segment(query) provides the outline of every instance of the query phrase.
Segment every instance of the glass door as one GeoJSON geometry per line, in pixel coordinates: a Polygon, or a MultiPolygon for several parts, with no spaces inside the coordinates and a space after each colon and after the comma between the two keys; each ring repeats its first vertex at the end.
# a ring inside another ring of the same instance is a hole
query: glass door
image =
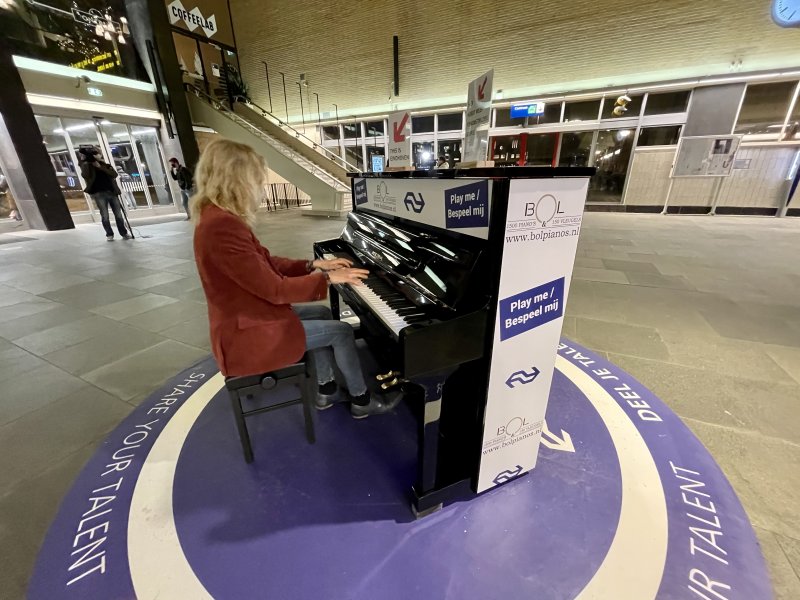
{"type": "Polygon", "coordinates": [[[149,191],[142,175],[142,169],[131,142],[131,137],[127,125],[105,121],[100,125],[107,144],[107,153],[112,158],[108,162],[114,166],[118,174],[117,183],[120,189],[122,203],[126,210],[134,210],[138,208],[147,208],[152,206],[149,191]]]}
{"type": "Polygon", "coordinates": [[[130,125],[131,138],[134,142],[134,151],[138,159],[142,175],[141,179],[149,192],[150,199],[153,205],[164,206],[174,204],[168,181],[168,176],[165,166],[165,161],[161,149],[156,128],[130,125]]]}
{"type": "Polygon", "coordinates": [[[94,207],[88,196],[83,191],[86,185],[81,176],[78,158],[76,152],[80,146],[91,146],[97,148],[101,148],[101,141],[98,136],[96,124],[91,119],[80,119],[43,116],[35,116],[49,156],[68,206],[69,212],[93,212],[94,207]]]}
{"type": "Polygon", "coordinates": [[[633,129],[616,129],[614,130],[602,130],[598,132],[594,163],[597,168],[597,172],[590,182],[588,197],[588,202],[621,202],[633,146],[633,129]]]}

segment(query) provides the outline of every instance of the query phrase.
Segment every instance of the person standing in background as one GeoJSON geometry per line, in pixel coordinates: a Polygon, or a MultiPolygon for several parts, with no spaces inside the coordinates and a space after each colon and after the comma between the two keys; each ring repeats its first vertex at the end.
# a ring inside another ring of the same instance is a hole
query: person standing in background
{"type": "Polygon", "coordinates": [[[437,164],[435,165],[435,169],[439,170],[448,169],[450,168],[449,164],[445,156],[441,154],[438,158],[437,164]]]}
{"type": "Polygon", "coordinates": [[[183,206],[187,216],[186,221],[191,219],[188,204],[190,196],[194,193],[194,185],[192,173],[186,166],[182,165],[176,157],[172,157],[169,161],[171,168],[171,177],[178,182],[181,192],[183,206]]]}
{"type": "Polygon", "coordinates": [[[126,240],[131,238],[126,229],[119,198],[120,191],[115,181],[118,176],[116,169],[98,158],[99,150],[93,147],[81,147],[78,151],[81,175],[86,185],[84,192],[90,195],[95,202],[101,214],[101,221],[106,234],[107,241],[114,241],[114,235],[109,218],[109,205],[113,211],[120,236],[126,240]]]}

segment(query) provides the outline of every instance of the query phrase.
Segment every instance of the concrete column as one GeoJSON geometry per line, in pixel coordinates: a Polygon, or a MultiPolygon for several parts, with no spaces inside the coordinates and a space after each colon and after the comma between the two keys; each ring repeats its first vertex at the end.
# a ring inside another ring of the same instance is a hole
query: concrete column
{"type": "Polygon", "coordinates": [[[0,132],[0,160],[17,205],[28,224],[33,229],[49,230],[72,229],[74,224],[47,152],[20,76],[13,62],[11,51],[5,45],[0,44],[0,132]]]}

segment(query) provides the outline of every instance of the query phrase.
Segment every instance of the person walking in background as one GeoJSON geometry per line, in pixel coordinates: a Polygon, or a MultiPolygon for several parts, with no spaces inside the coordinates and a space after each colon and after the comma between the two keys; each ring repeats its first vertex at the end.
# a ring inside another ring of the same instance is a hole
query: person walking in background
{"type": "Polygon", "coordinates": [[[81,147],[78,151],[81,174],[86,186],[83,191],[90,195],[95,202],[101,214],[101,221],[106,234],[107,241],[114,241],[114,235],[109,218],[109,205],[113,211],[120,236],[125,240],[132,239],[126,229],[119,198],[120,191],[115,181],[118,176],[117,171],[111,166],[98,158],[99,150],[93,147],[81,147]]]}
{"type": "Polygon", "coordinates": [[[171,177],[178,182],[181,192],[183,206],[187,216],[188,221],[191,217],[189,207],[189,201],[190,197],[194,192],[194,185],[192,173],[186,166],[182,165],[176,157],[172,157],[169,161],[171,168],[171,177]]]}

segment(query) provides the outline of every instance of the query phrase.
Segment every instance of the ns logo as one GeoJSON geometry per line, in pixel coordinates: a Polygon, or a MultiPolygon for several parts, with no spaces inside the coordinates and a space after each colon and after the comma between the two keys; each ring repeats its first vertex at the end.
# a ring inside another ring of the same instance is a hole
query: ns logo
{"type": "Polygon", "coordinates": [[[524,216],[529,218],[532,217],[545,228],[556,216],[565,214],[561,207],[561,201],[556,199],[552,194],[545,194],[534,202],[527,202],[524,207],[524,216]]]}

